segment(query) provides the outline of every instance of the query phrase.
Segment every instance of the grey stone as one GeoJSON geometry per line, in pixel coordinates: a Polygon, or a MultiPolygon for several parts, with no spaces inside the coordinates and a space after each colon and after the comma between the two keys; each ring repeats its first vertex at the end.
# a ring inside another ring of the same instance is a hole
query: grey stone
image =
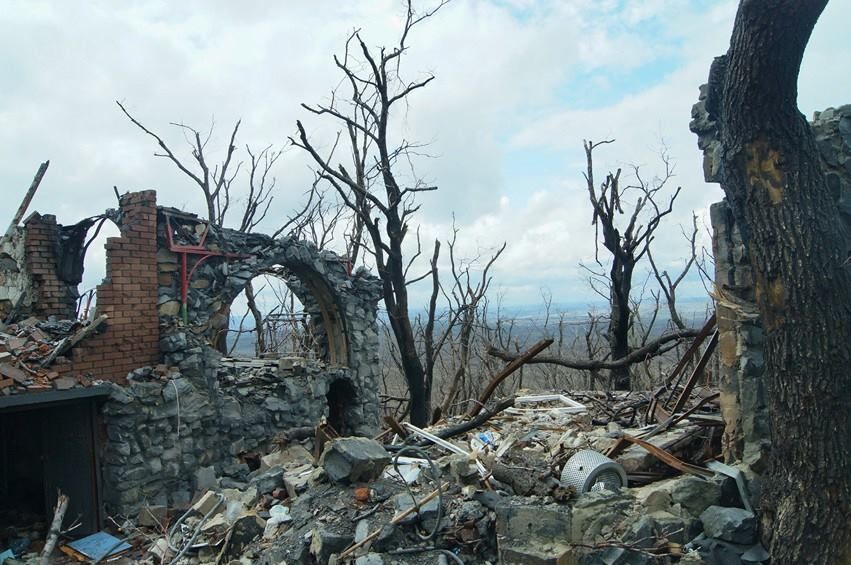
{"type": "Polygon", "coordinates": [[[473,484],[477,484],[479,479],[479,474],[475,462],[465,455],[453,454],[448,457],[449,469],[451,477],[459,484],[464,485],[473,484]]]}
{"type": "Polygon", "coordinates": [[[612,547],[601,550],[598,550],[586,555],[579,561],[580,565],[649,565],[653,563],[652,558],[636,551],[631,551],[624,548],[612,547]]]}
{"type": "Polygon", "coordinates": [[[217,479],[214,467],[209,466],[200,468],[195,473],[195,491],[205,491],[217,488],[217,479]]]}
{"type": "Polygon", "coordinates": [[[559,563],[570,550],[571,515],[569,508],[553,505],[514,505],[507,503],[496,507],[496,521],[497,547],[501,563],[559,563]]]}
{"type": "MultiPolygon", "coordinates": [[[[687,540],[691,538],[689,528],[690,524],[687,524],[683,519],[668,512],[661,511],[659,512],[654,512],[649,515],[655,522],[657,537],[666,539],[674,543],[685,544],[687,540]]],[[[693,524],[698,524],[697,520],[692,520],[693,524]]]]}
{"type": "Polygon", "coordinates": [[[625,533],[622,539],[627,544],[644,549],[649,549],[655,546],[657,524],[651,516],[640,516],[636,521],[632,523],[625,533]]]}
{"type": "Polygon", "coordinates": [[[672,483],[670,492],[673,502],[678,503],[693,516],[699,516],[706,509],[711,506],[717,505],[721,498],[722,491],[721,486],[713,481],[705,480],[692,476],[686,476],[672,483]]]}
{"type": "Polygon", "coordinates": [[[614,525],[623,521],[631,511],[632,499],[623,494],[606,491],[583,493],[574,504],[571,519],[570,539],[575,542],[593,543],[606,530],[611,530],[614,525]]]}
{"type": "Polygon", "coordinates": [[[357,522],[355,530],[354,539],[354,543],[360,543],[367,537],[370,532],[370,528],[369,523],[366,519],[362,519],[357,522]]]}
{"type": "Polygon", "coordinates": [[[285,488],[284,477],[284,468],[277,466],[262,472],[251,478],[251,483],[255,486],[258,496],[270,493],[277,488],[285,488]]]}
{"type": "Polygon", "coordinates": [[[325,470],[330,480],[334,482],[352,483],[357,482],[367,482],[373,480],[379,476],[390,462],[390,456],[380,443],[369,438],[348,437],[334,440],[326,444],[319,463],[325,470]]]}
{"type": "Polygon", "coordinates": [[[315,558],[318,563],[327,563],[332,554],[338,553],[344,550],[352,543],[353,537],[349,534],[343,534],[335,532],[325,527],[317,527],[312,530],[312,534],[310,548],[310,552],[315,558]]]}
{"type": "Polygon", "coordinates": [[[146,506],[139,512],[136,522],[137,526],[162,529],[168,525],[167,517],[168,511],[167,507],[163,505],[146,506]]]}
{"type": "MultiPolygon", "coordinates": [[[[397,523],[404,525],[409,525],[419,522],[426,528],[431,531],[436,525],[437,516],[440,509],[438,498],[436,497],[421,505],[418,510],[410,514],[397,523]]],[[[393,497],[393,506],[398,516],[405,512],[414,508],[414,502],[410,494],[403,492],[393,497]]]]}
{"type": "Polygon", "coordinates": [[[735,550],[733,546],[722,541],[709,538],[692,541],[689,545],[697,548],[700,555],[703,559],[705,563],[709,563],[713,565],[742,565],[741,552],[735,550]]]}
{"type": "Polygon", "coordinates": [[[384,565],[384,560],[380,554],[374,553],[369,553],[365,555],[358,557],[355,561],[355,565],[384,565]]]}
{"type": "Polygon", "coordinates": [[[160,338],[160,350],[164,353],[169,353],[179,351],[187,348],[188,344],[186,333],[178,332],[160,338]]]}
{"type": "Polygon", "coordinates": [[[263,403],[264,409],[275,412],[283,412],[289,410],[290,406],[285,402],[279,398],[275,397],[267,397],[263,403]]]}
{"type": "Polygon", "coordinates": [[[233,525],[230,541],[227,552],[231,556],[240,555],[245,547],[263,534],[265,526],[265,520],[253,514],[248,514],[237,518],[233,525]]]}
{"type": "Polygon", "coordinates": [[[166,402],[183,401],[186,395],[193,391],[194,388],[189,380],[185,378],[174,378],[167,382],[162,391],[162,396],[166,402]]]}
{"type": "Polygon", "coordinates": [[[712,538],[716,538],[726,541],[741,544],[753,544],[756,540],[756,519],[753,513],[737,508],[728,508],[717,506],[710,506],[700,515],[700,519],[703,524],[706,535],[712,538]]]}
{"type": "Polygon", "coordinates": [[[650,512],[667,511],[671,506],[673,501],[670,493],[663,491],[655,491],[648,495],[644,503],[645,508],[650,512]]]}
{"type": "Polygon", "coordinates": [[[756,544],[745,552],[741,557],[743,563],[762,563],[767,561],[771,558],[769,552],[760,544],[756,544]]]}

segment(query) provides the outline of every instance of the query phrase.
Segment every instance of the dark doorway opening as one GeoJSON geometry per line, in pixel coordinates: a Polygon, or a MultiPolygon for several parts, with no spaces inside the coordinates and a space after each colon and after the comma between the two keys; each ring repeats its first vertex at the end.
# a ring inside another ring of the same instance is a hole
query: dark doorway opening
{"type": "Polygon", "coordinates": [[[336,431],[341,435],[348,435],[352,432],[348,428],[347,421],[347,413],[350,407],[355,404],[356,396],[356,391],[352,383],[347,380],[339,379],[331,383],[326,397],[329,410],[327,421],[332,427],[336,431]]]}
{"type": "MultiPolygon", "coordinates": [[[[59,491],[69,497],[69,505],[65,518],[65,525],[80,524],[74,531],[74,536],[97,532],[102,521],[96,443],[96,399],[92,398],[5,407],[0,402],[0,531],[11,529],[46,534],[59,491]]],[[[4,401],[19,400],[14,397],[6,397],[4,401]]]]}

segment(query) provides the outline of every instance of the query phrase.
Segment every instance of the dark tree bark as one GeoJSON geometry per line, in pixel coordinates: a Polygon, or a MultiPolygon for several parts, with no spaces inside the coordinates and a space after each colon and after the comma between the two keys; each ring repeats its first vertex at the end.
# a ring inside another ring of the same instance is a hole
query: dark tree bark
{"type": "Polygon", "coordinates": [[[260,357],[262,353],[265,353],[267,348],[265,340],[265,326],[262,313],[257,305],[252,281],[250,279],[246,284],[244,291],[246,298],[247,307],[249,311],[254,319],[256,340],[255,345],[255,356],[260,357]]]}
{"type": "Polygon", "coordinates": [[[847,246],[835,205],[828,192],[813,134],[797,106],[797,78],[806,44],[827,0],[743,0],[739,7],[728,53],[713,63],[707,105],[711,117],[717,121],[723,156],[721,184],[743,233],[754,275],[757,300],[766,334],[766,380],[772,432],[772,465],[761,504],[763,532],[775,563],[851,563],[851,442],[851,277],[846,264],[847,246]]]}

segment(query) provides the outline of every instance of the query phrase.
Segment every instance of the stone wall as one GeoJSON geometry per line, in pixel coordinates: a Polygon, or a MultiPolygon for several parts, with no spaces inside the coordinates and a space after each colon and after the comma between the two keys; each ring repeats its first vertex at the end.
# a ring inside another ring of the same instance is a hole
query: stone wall
{"type": "Polygon", "coordinates": [[[193,378],[204,379],[211,390],[218,386],[218,359],[205,349],[228,324],[230,303],[243,291],[247,282],[259,275],[273,273],[281,277],[301,302],[322,339],[320,358],[330,375],[345,374],[357,392],[347,420],[351,433],[369,435],[378,425],[378,365],[377,304],[381,295],[380,281],[362,269],[350,275],[342,258],[329,251],[319,250],[310,242],[212,227],[196,216],[172,209],[159,209],[158,300],[162,338],[160,346],[165,362],[193,378]],[[186,254],[188,274],[186,308],[182,304],[182,254],[186,254]]]}
{"type": "MultiPolygon", "coordinates": [[[[133,516],[145,505],[178,505],[188,501],[197,488],[196,476],[200,468],[212,466],[218,476],[227,477],[231,485],[238,486],[248,478],[249,469],[238,457],[247,453],[266,453],[281,432],[294,427],[314,425],[334,412],[327,393],[334,387],[345,381],[344,391],[353,392],[354,384],[344,368],[329,368],[315,362],[286,363],[253,361],[254,367],[247,362],[226,364],[219,368],[220,387],[212,395],[205,384],[178,372],[146,367],[130,372],[125,386],[113,385],[112,393],[101,410],[107,435],[102,454],[104,500],[107,514],[133,516]]],[[[346,421],[363,422],[364,417],[349,410],[345,416],[346,421]]],[[[359,405],[352,403],[349,408],[357,411],[359,405]]]]}
{"type": "MultiPolygon", "coordinates": [[[[725,458],[729,461],[739,460],[756,466],[770,443],[770,432],[764,382],[763,331],[756,306],[753,278],[745,242],[725,198],[712,206],[710,211],[713,230],[713,252],[715,260],[715,299],[718,323],[721,370],[721,408],[725,422],[724,445],[725,458]]],[[[812,125],[823,160],[828,186],[835,199],[844,224],[851,235],[851,105],[816,113],[812,125]]],[[[702,86],[698,103],[693,107],[690,128],[698,137],[698,146],[704,153],[704,175],[707,182],[716,183],[720,181],[720,146],[715,125],[705,108],[707,86],[702,86]]],[[[851,236],[848,240],[851,250],[851,236]]]]}

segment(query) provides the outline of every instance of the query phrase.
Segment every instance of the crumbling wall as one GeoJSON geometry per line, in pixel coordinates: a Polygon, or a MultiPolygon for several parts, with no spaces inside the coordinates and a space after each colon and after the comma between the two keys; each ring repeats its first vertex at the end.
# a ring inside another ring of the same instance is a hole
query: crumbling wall
{"type": "Polygon", "coordinates": [[[76,315],[77,287],[60,279],[57,267],[61,250],[59,245],[61,225],[57,224],[55,216],[35,213],[24,222],[24,246],[26,271],[29,279],[29,300],[23,305],[24,309],[36,317],[45,318],[52,315],[62,319],[73,319],[76,315]]]}
{"type": "MultiPolygon", "coordinates": [[[[157,207],[154,190],[122,195],[118,212],[107,213],[121,228],[121,236],[106,240],[106,276],[97,289],[96,316],[106,315],[105,328],[76,345],[69,356],[59,356],[50,369],[62,375],[89,375],[78,382],[113,381],[113,391],[101,410],[106,438],[102,447],[102,482],[107,513],[131,515],[144,504],[177,504],[186,502],[196,487],[194,477],[200,468],[213,465],[217,473],[238,482],[249,472],[236,456],[266,447],[275,436],[289,428],[317,425],[323,417],[339,416],[341,432],[370,435],[378,427],[378,344],[376,318],[381,284],[364,270],[350,274],[339,256],[301,241],[211,227],[194,215],[157,207]],[[289,359],[223,364],[221,355],[209,345],[217,332],[228,327],[228,307],[251,278],[273,271],[283,276],[324,336],[320,360],[289,359]],[[328,395],[341,382],[346,395],[328,395]],[[184,309],[182,289],[187,284],[187,301],[184,309]]],[[[22,306],[18,314],[75,318],[79,265],[62,257],[63,241],[86,231],[94,219],[63,229],[53,216],[33,214],[0,248],[0,298],[5,315],[19,302],[22,306]]]]}
{"type": "MultiPolygon", "coordinates": [[[[122,382],[133,368],[159,363],[159,320],[156,308],[157,287],[156,274],[156,196],[154,190],[122,195],[117,217],[122,236],[108,239],[106,244],[107,262],[105,279],[97,288],[96,315],[108,315],[105,328],[76,346],[69,357],[61,356],[55,360],[51,369],[61,375],[86,375],[95,379],[122,382]]],[[[75,319],[78,295],[77,286],[82,271],[79,238],[84,238],[89,227],[95,223],[91,218],[67,229],[57,223],[55,216],[34,213],[9,237],[0,239],[0,311],[5,319],[13,309],[17,318],[32,316],[42,318],[75,319]],[[72,231],[76,241],[70,241],[67,236],[72,231]],[[74,258],[66,256],[76,251],[74,258]]]]}
{"type": "MultiPolygon", "coordinates": [[[[726,460],[740,460],[753,464],[760,460],[770,441],[770,431],[764,379],[764,335],[756,304],[753,276],[746,246],[739,226],[726,199],[712,205],[710,212],[713,231],[713,252],[715,260],[715,297],[718,325],[721,368],[721,409],[725,422],[724,451],[726,460]]],[[[812,125],[823,160],[828,186],[836,202],[848,234],[851,234],[851,105],[816,113],[812,125]]],[[[707,182],[716,183],[720,181],[720,146],[716,125],[706,110],[706,85],[703,85],[698,103],[693,107],[690,128],[698,137],[698,146],[704,153],[704,175],[707,182]]]]}
{"type": "Polygon", "coordinates": [[[378,428],[378,345],[376,319],[380,287],[376,279],[363,271],[351,276],[338,256],[301,241],[211,227],[197,216],[161,207],[157,212],[155,249],[146,264],[157,288],[147,307],[157,318],[160,329],[159,346],[161,366],[132,371],[127,387],[117,387],[103,410],[108,437],[104,457],[105,500],[109,511],[131,515],[144,504],[176,504],[184,501],[194,492],[196,471],[208,465],[236,484],[247,476],[248,468],[239,462],[238,455],[268,448],[269,442],[288,428],[315,425],[332,413],[328,395],[335,383],[345,382],[352,392],[343,409],[346,433],[371,434],[378,428]],[[228,327],[227,309],[251,278],[283,267],[287,283],[325,334],[325,354],[321,360],[291,359],[226,361],[211,346],[217,332],[228,327]],[[186,308],[181,293],[186,280],[186,308]]]}
{"type": "Polygon", "coordinates": [[[71,364],[64,371],[76,373],[89,373],[96,378],[118,382],[124,382],[128,373],[140,367],[157,364],[160,358],[159,347],[159,318],[155,307],[157,296],[156,264],[157,238],[156,192],[151,191],[124,194],[120,200],[120,237],[108,238],[105,246],[107,259],[105,280],[97,288],[97,315],[108,315],[107,330],[90,338],[72,351],[71,364]]]}
{"type": "MultiPolygon", "coordinates": [[[[163,329],[161,347],[165,361],[193,378],[206,379],[206,385],[212,390],[219,388],[218,358],[208,350],[217,333],[228,327],[228,307],[244,289],[247,282],[259,275],[283,272],[288,286],[302,303],[323,336],[323,370],[349,381],[356,392],[347,411],[347,423],[352,433],[368,435],[378,426],[378,374],[377,304],[381,295],[380,282],[362,269],[350,275],[342,258],[327,250],[319,250],[312,243],[287,237],[275,238],[261,234],[245,233],[210,226],[196,216],[171,209],[161,209],[159,222],[158,293],[160,324],[163,329]],[[183,253],[186,254],[187,297],[185,312],[182,303],[183,253]]],[[[243,397],[240,404],[249,405],[251,400],[243,397]]],[[[311,386],[305,382],[301,387],[306,391],[311,386]]]]}
{"type": "Polygon", "coordinates": [[[6,320],[12,312],[25,304],[31,303],[31,284],[25,266],[25,246],[23,229],[16,227],[9,237],[0,237],[0,321],[6,320]]]}

